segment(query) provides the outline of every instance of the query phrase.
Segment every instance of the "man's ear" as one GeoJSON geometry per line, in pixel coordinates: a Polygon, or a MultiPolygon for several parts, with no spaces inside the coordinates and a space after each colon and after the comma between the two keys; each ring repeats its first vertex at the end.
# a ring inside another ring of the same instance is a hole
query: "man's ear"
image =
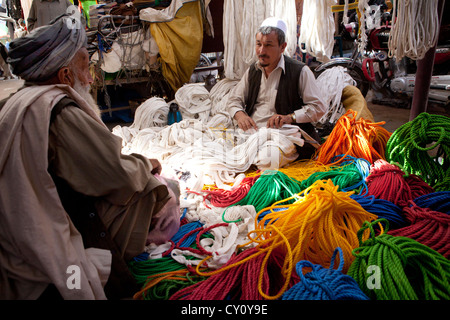
{"type": "Polygon", "coordinates": [[[281,46],[281,52],[285,52],[283,51],[285,50],[287,46],[287,42],[284,42],[281,46]]]}
{"type": "Polygon", "coordinates": [[[72,87],[75,83],[75,78],[73,72],[68,67],[64,67],[59,70],[57,75],[58,77],[59,83],[68,85],[72,87]]]}

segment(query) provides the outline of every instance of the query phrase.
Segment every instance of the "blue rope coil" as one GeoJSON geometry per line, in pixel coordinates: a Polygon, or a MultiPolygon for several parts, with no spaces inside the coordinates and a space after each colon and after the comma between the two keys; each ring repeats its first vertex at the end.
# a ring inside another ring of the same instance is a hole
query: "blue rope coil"
{"type": "Polygon", "coordinates": [[[439,191],[441,192],[436,192],[428,194],[423,195],[415,199],[414,202],[416,205],[422,208],[429,208],[435,211],[450,214],[450,191],[439,191]]]}
{"type": "MultiPolygon", "coordinates": [[[[174,242],[175,244],[182,239],[185,235],[194,230],[198,228],[203,226],[203,225],[200,221],[195,221],[182,225],[177,232],[170,240],[174,242]]],[[[183,241],[180,245],[182,247],[190,247],[196,240],[196,239],[198,232],[195,232],[192,234],[183,241]]]]}
{"type": "Polygon", "coordinates": [[[364,210],[376,215],[380,218],[384,218],[390,222],[391,229],[395,229],[404,227],[408,225],[408,223],[405,219],[402,213],[402,209],[395,204],[387,200],[374,198],[376,197],[372,195],[368,196],[363,196],[354,194],[349,197],[356,201],[362,206],[364,210]]]}
{"type": "Polygon", "coordinates": [[[296,266],[296,271],[301,280],[284,293],[281,298],[283,300],[370,300],[360,288],[355,280],[351,277],[342,273],[344,262],[342,249],[338,246],[334,251],[329,269],[327,269],[320,265],[312,263],[306,260],[299,261],[296,266]],[[339,265],[337,269],[334,269],[334,263],[337,253],[339,253],[339,265]],[[303,275],[303,267],[312,268],[312,271],[303,275]]]}

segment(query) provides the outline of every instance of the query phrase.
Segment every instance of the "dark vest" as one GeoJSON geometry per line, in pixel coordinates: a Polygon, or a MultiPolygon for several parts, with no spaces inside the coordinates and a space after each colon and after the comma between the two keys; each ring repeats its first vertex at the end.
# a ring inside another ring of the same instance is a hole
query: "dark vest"
{"type": "MultiPolygon", "coordinates": [[[[305,64],[294,59],[284,56],[285,62],[285,72],[281,73],[275,104],[275,109],[278,114],[286,115],[294,112],[294,111],[302,108],[304,104],[299,92],[298,89],[300,74],[305,64]]],[[[252,64],[249,69],[248,86],[249,89],[245,110],[250,117],[255,112],[255,106],[260,88],[262,71],[256,68],[255,64],[252,64]]],[[[297,125],[312,137],[318,141],[319,141],[319,137],[317,131],[311,123],[302,123],[297,125]]]]}

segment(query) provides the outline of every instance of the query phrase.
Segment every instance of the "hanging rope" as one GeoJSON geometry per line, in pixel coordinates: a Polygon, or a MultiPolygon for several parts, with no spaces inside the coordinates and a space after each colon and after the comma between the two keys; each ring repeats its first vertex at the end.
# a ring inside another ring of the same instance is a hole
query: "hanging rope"
{"type": "Polygon", "coordinates": [[[362,118],[356,120],[356,112],[350,109],[342,116],[338,120],[330,135],[322,145],[316,154],[318,162],[325,164],[338,164],[348,156],[365,159],[371,163],[378,159],[384,159],[386,144],[391,134],[381,126],[384,122],[375,123],[369,122],[362,118]],[[338,160],[333,163],[332,159],[339,155],[344,155],[338,160]]]}
{"type": "Polygon", "coordinates": [[[428,208],[421,208],[414,204],[414,202],[410,201],[410,206],[403,208],[403,212],[406,218],[411,224],[400,229],[390,231],[387,233],[396,236],[404,236],[415,240],[425,245],[438,252],[448,259],[450,258],[450,215],[432,210],[428,208]]]}
{"type": "Polygon", "coordinates": [[[419,176],[437,191],[446,191],[450,190],[450,118],[439,115],[432,115],[425,112],[420,114],[413,120],[404,124],[397,129],[388,140],[386,147],[386,160],[390,162],[396,162],[400,164],[405,171],[419,176]]]}
{"type": "Polygon", "coordinates": [[[388,42],[390,58],[394,57],[398,62],[405,56],[415,60],[423,59],[426,53],[430,48],[434,47],[438,39],[440,27],[438,8],[438,1],[431,1],[413,0],[403,1],[393,0],[392,24],[388,42]]]}
{"type": "Polygon", "coordinates": [[[296,271],[301,280],[282,295],[282,300],[370,300],[359,287],[355,280],[349,276],[342,273],[344,262],[342,249],[338,247],[334,252],[331,260],[329,270],[318,264],[313,264],[309,261],[303,260],[297,263],[296,267],[296,271]],[[339,264],[337,269],[334,269],[334,263],[337,253],[339,253],[339,264]],[[311,268],[312,270],[304,275],[303,268],[311,268]]]}
{"type": "Polygon", "coordinates": [[[370,173],[366,180],[370,196],[373,195],[377,198],[387,200],[401,207],[405,206],[409,200],[411,200],[425,194],[432,193],[433,189],[425,182],[417,176],[413,175],[407,175],[397,165],[391,164],[382,159],[379,159],[371,166],[370,173]]]}
{"type": "Polygon", "coordinates": [[[359,286],[371,300],[415,300],[419,299],[434,300],[441,299],[447,301],[450,297],[450,261],[434,250],[410,238],[392,235],[382,232],[377,237],[373,226],[380,224],[385,224],[384,230],[388,230],[389,224],[387,220],[381,219],[370,223],[366,221],[358,232],[359,246],[353,252],[355,258],[347,274],[356,280],[359,286]],[[365,241],[361,238],[370,230],[370,237],[365,241]]]}

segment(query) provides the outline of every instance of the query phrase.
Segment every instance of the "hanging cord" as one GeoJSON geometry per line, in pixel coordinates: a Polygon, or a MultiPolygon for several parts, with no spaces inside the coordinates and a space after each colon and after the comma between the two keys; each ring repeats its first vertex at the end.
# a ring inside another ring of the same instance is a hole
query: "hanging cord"
{"type": "Polygon", "coordinates": [[[383,218],[372,222],[365,222],[358,232],[359,246],[353,250],[354,260],[347,274],[356,280],[359,286],[371,300],[415,300],[419,299],[432,300],[442,299],[447,301],[450,297],[450,261],[434,250],[410,238],[390,235],[382,231],[377,237],[374,226],[378,225],[383,229],[381,225],[385,225],[384,230],[388,230],[389,222],[383,218]],[[370,231],[370,237],[364,241],[362,236],[370,231]]]}
{"type": "Polygon", "coordinates": [[[450,118],[439,115],[432,115],[425,112],[420,114],[413,120],[402,125],[392,134],[387,143],[386,148],[386,161],[393,162],[399,163],[406,172],[418,175],[436,191],[446,191],[450,190],[450,118]]]}
{"type": "Polygon", "coordinates": [[[388,42],[389,52],[388,54],[390,58],[394,57],[398,62],[405,56],[415,60],[423,59],[426,53],[430,48],[434,47],[438,40],[440,26],[437,0],[430,1],[414,0],[402,1],[393,0],[392,24],[388,42]]]}
{"type": "Polygon", "coordinates": [[[316,153],[317,161],[324,164],[338,164],[348,156],[365,159],[371,163],[378,159],[384,159],[385,150],[386,144],[391,134],[381,126],[384,122],[375,123],[369,122],[362,118],[356,120],[356,112],[350,109],[342,116],[338,120],[335,126],[329,136],[316,153]],[[333,162],[333,157],[343,155],[339,160],[333,162]]]}
{"type": "Polygon", "coordinates": [[[418,197],[422,195],[434,192],[432,188],[418,176],[405,174],[398,165],[392,164],[383,159],[379,159],[371,166],[370,173],[366,180],[369,192],[370,195],[374,195],[376,198],[390,201],[396,205],[402,207],[406,205],[408,201],[418,197]]]}
{"type": "Polygon", "coordinates": [[[297,263],[296,268],[296,272],[300,277],[300,281],[283,294],[281,300],[370,300],[359,287],[355,280],[349,276],[342,273],[344,262],[342,249],[337,247],[332,256],[329,269],[317,264],[313,264],[309,261],[303,260],[297,263]],[[339,264],[337,269],[334,269],[334,262],[338,252],[339,254],[339,264]],[[312,270],[304,275],[303,268],[311,268],[312,270]]]}
{"type": "Polygon", "coordinates": [[[403,211],[406,218],[411,224],[400,229],[398,229],[389,231],[388,234],[395,236],[404,236],[415,240],[425,245],[438,252],[448,259],[450,258],[450,215],[445,213],[434,211],[428,208],[421,208],[415,205],[413,201],[409,201],[409,206],[403,208],[403,211]]]}

